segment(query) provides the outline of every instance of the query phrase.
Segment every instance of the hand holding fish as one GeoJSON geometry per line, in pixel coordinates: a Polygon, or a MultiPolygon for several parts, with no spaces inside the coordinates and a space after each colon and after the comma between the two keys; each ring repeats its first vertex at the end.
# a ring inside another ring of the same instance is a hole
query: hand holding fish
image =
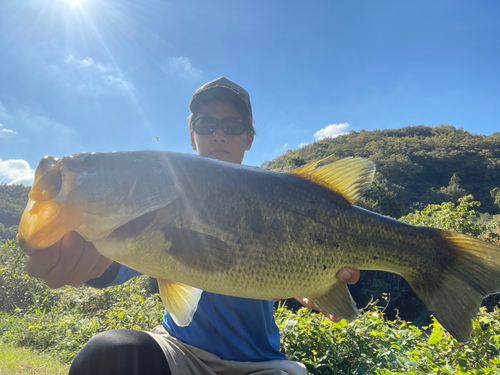
{"type": "Polygon", "coordinates": [[[103,256],[97,252],[93,244],[84,240],[82,236],[75,232],[69,232],[53,245],[27,256],[27,271],[30,276],[40,278],[44,280],[50,288],[58,288],[65,285],[78,286],[91,279],[101,276],[104,272],[113,262],[112,260],[103,256]]]}
{"type": "MultiPolygon", "coordinates": [[[[354,284],[359,281],[360,274],[360,270],[355,268],[346,267],[339,270],[336,275],[336,278],[343,282],[347,284],[354,284]]],[[[301,304],[306,307],[320,312],[334,322],[341,320],[341,318],[328,313],[324,310],[314,305],[311,301],[307,299],[303,299],[299,297],[294,298],[301,304]]]]}

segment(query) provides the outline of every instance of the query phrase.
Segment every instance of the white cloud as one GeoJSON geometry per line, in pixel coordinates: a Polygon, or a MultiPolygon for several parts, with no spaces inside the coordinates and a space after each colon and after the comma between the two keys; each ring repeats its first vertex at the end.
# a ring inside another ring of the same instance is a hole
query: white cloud
{"type": "Polygon", "coordinates": [[[67,59],[65,61],[66,63],[84,68],[94,68],[102,72],[106,72],[110,69],[106,67],[99,63],[96,64],[92,58],[88,58],[80,60],[76,59],[73,55],[68,55],[67,59]]]}
{"type": "Polygon", "coordinates": [[[18,133],[10,129],[5,128],[3,124],[0,123],[0,137],[3,133],[4,135],[7,134],[16,134],[18,133]]]}
{"type": "Polygon", "coordinates": [[[202,71],[198,69],[193,66],[188,58],[183,56],[175,56],[173,57],[169,57],[164,60],[161,65],[161,69],[172,77],[175,78],[179,78],[188,80],[192,80],[196,79],[201,75],[202,71]]]}
{"type": "Polygon", "coordinates": [[[134,91],[135,87],[134,87],[133,83],[124,80],[118,77],[116,77],[112,75],[109,75],[105,77],[104,81],[107,85],[115,87],[121,90],[124,90],[128,92],[134,91]]]}
{"type": "Polygon", "coordinates": [[[3,161],[0,158],[0,181],[9,184],[7,185],[22,184],[28,186],[32,185],[34,178],[34,170],[30,167],[28,162],[24,160],[20,159],[12,159],[3,161]]]}
{"type": "Polygon", "coordinates": [[[347,132],[342,131],[351,125],[347,123],[340,123],[338,124],[332,124],[328,125],[324,128],[317,131],[314,135],[315,140],[320,140],[327,137],[334,138],[340,135],[347,134],[347,132]]]}
{"type": "Polygon", "coordinates": [[[301,148],[307,145],[309,145],[309,143],[305,142],[301,142],[298,146],[298,148],[301,148]]]}
{"type": "MultiPolygon", "coordinates": [[[[64,81],[72,88],[76,91],[82,94],[100,95],[107,94],[114,92],[125,92],[130,93],[134,91],[135,87],[133,83],[122,78],[120,73],[117,69],[97,63],[90,57],[80,60],[69,54],[65,61],[67,67],[62,70],[64,81]]],[[[60,73],[61,70],[56,68],[60,73]]]]}

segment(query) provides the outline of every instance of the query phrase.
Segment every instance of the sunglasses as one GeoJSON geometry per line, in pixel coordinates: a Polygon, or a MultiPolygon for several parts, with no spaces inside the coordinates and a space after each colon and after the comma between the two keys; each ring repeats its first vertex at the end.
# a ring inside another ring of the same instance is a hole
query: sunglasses
{"type": "Polygon", "coordinates": [[[231,116],[224,117],[223,119],[218,119],[214,117],[210,116],[203,116],[195,119],[191,124],[192,130],[201,135],[208,135],[212,134],[220,127],[225,134],[230,135],[240,135],[247,131],[252,132],[248,124],[243,120],[237,117],[231,116]]]}

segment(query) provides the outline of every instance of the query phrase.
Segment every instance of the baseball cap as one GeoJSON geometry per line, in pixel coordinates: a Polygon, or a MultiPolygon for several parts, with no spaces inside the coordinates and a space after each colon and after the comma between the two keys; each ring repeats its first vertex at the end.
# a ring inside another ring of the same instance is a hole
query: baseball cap
{"type": "Polygon", "coordinates": [[[207,83],[196,90],[191,100],[189,107],[193,114],[204,102],[211,101],[218,101],[227,102],[235,106],[235,108],[242,112],[242,114],[247,114],[252,118],[252,111],[248,92],[240,86],[225,77],[221,77],[207,83]]]}

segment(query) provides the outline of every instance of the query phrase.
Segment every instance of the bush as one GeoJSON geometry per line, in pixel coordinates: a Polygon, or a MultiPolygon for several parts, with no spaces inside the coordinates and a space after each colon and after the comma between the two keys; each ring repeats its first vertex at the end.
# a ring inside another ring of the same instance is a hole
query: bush
{"type": "Polygon", "coordinates": [[[291,360],[304,363],[311,374],[381,374],[500,374],[500,311],[497,307],[492,313],[487,313],[483,307],[478,319],[474,321],[474,334],[468,343],[459,343],[449,335],[435,319],[430,326],[419,329],[399,319],[387,321],[381,308],[372,303],[367,310],[354,322],[349,324],[344,321],[333,323],[321,315],[302,309],[295,314],[280,306],[276,311],[276,320],[282,335],[281,347],[291,360]]]}
{"type": "Polygon", "coordinates": [[[50,290],[42,280],[30,277],[27,275],[25,263],[25,255],[17,248],[15,240],[7,240],[4,244],[0,243],[0,311],[9,312],[24,312],[34,308],[44,309],[49,308],[57,298],[57,292],[50,290]]]}

